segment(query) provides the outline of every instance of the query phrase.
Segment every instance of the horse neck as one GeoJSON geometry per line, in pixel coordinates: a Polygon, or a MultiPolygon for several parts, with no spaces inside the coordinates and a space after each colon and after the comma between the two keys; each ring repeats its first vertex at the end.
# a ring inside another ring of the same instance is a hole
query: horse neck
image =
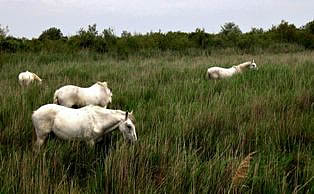
{"type": "Polygon", "coordinates": [[[92,85],[88,88],[98,88],[98,84],[97,83],[92,85]]]}
{"type": "Polygon", "coordinates": [[[96,107],[95,111],[95,115],[97,122],[99,122],[101,126],[102,130],[105,126],[107,129],[104,129],[103,133],[105,134],[109,133],[118,128],[121,123],[125,120],[125,112],[117,110],[115,110],[105,109],[100,107],[96,107]],[[105,123],[101,122],[105,119],[109,119],[109,123],[105,123]]]}
{"type": "Polygon", "coordinates": [[[105,129],[103,134],[107,134],[119,128],[120,124],[124,121],[120,121],[116,123],[111,127],[106,130],[105,129]]]}
{"type": "MultiPolygon", "coordinates": [[[[105,87],[105,86],[98,83],[96,83],[89,87],[89,88],[93,89],[93,90],[102,92],[108,95],[110,95],[110,92],[109,94],[107,90],[108,88],[109,87],[105,87]]],[[[111,92],[110,89],[109,91],[111,92]]]]}
{"type": "Polygon", "coordinates": [[[120,131],[119,125],[120,126],[125,120],[125,111],[124,114],[122,110],[121,112],[117,112],[114,116],[119,121],[117,122],[110,128],[103,133],[106,134],[112,132],[114,130],[119,128],[120,131]]]}
{"type": "Polygon", "coordinates": [[[38,77],[40,76],[38,76],[34,73],[32,73],[34,77],[34,79],[35,79],[41,82],[42,80],[38,77]]]}
{"type": "Polygon", "coordinates": [[[238,72],[241,72],[247,69],[248,69],[248,68],[251,63],[252,62],[247,62],[240,64],[234,67],[236,68],[238,72]]]}

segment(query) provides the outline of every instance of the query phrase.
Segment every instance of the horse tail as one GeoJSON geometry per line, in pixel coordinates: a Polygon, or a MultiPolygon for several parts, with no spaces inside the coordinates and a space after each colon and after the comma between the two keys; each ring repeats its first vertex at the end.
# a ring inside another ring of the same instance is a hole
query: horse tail
{"type": "Polygon", "coordinates": [[[207,76],[209,80],[214,79],[212,80],[219,79],[220,75],[220,74],[219,70],[215,69],[208,69],[207,74],[207,76]]]}
{"type": "Polygon", "coordinates": [[[48,104],[41,107],[32,113],[32,121],[35,133],[37,138],[35,144],[37,148],[40,148],[40,146],[44,141],[48,134],[52,131],[54,123],[54,120],[58,111],[58,110],[55,106],[55,105],[48,104]]]}
{"type": "Polygon", "coordinates": [[[211,72],[208,70],[206,73],[206,78],[211,79],[211,72]]]}
{"type": "Polygon", "coordinates": [[[209,72],[206,72],[206,78],[211,79],[211,77],[209,72]]]}

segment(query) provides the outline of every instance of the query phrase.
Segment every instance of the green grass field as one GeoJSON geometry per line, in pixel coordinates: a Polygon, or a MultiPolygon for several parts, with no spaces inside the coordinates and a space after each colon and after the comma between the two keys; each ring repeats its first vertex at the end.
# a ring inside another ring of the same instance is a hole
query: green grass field
{"type": "Polygon", "coordinates": [[[82,52],[74,55],[66,54],[0,54],[0,193],[229,193],[314,193],[314,52],[308,52],[272,55],[268,54],[254,56],[248,55],[230,55],[214,54],[210,56],[178,56],[168,53],[149,58],[134,56],[122,61],[103,55],[82,52]],[[32,112],[44,104],[52,103],[53,94],[56,89],[64,85],[71,84],[88,87],[97,81],[107,81],[113,93],[113,102],[108,108],[134,111],[138,141],[133,145],[126,143],[118,130],[108,136],[93,149],[82,142],[72,142],[60,140],[51,134],[38,155],[33,152],[32,145],[35,139],[31,119],[32,112]],[[211,66],[222,66],[226,67],[239,64],[254,58],[259,70],[235,76],[227,80],[214,81],[206,79],[207,68],[211,66]],[[43,84],[24,88],[19,87],[17,77],[19,73],[26,70],[37,73],[43,80],[43,84]],[[250,153],[255,151],[245,173],[245,177],[237,184],[233,184],[232,180],[241,162],[250,153]]]}

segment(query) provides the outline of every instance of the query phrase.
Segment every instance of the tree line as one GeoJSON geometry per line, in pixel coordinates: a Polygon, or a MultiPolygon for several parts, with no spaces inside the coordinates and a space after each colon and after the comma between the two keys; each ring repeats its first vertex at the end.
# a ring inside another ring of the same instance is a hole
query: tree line
{"type": "Polygon", "coordinates": [[[264,30],[261,28],[252,28],[249,32],[243,33],[237,24],[231,22],[225,23],[221,28],[220,33],[207,33],[204,29],[198,28],[193,32],[182,32],[178,31],[174,32],[170,31],[165,33],[161,32],[149,32],[145,34],[127,32],[123,31],[118,37],[111,28],[99,32],[96,27],[96,24],[90,25],[86,28],[81,28],[75,35],[69,36],[64,36],[60,29],[52,27],[42,32],[38,38],[26,39],[28,38],[18,38],[8,35],[9,29],[0,25],[0,52],[7,52],[11,53],[18,52],[67,52],[72,53],[82,50],[86,50],[101,53],[106,53],[118,56],[126,57],[132,54],[148,54],[157,51],[173,51],[181,53],[190,53],[194,51],[200,51],[209,54],[214,50],[225,49],[229,48],[242,53],[255,53],[268,51],[273,52],[286,52],[299,50],[314,49],[314,20],[299,28],[283,20],[280,24],[273,26],[268,30],[264,30]]]}

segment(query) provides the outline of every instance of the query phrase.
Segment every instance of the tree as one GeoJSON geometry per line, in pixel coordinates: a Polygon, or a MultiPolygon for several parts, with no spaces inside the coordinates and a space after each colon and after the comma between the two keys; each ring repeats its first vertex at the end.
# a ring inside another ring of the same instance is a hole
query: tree
{"type": "Polygon", "coordinates": [[[225,23],[222,27],[221,25],[221,29],[220,33],[227,36],[230,35],[238,35],[242,34],[242,32],[239,27],[239,26],[232,22],[227,22],[229,23],[225,23]]]}
{"type": "Polygon", "coordinates": [[[54,28],[56,27],[51,27],[53,28],[50,28],[42,32],[42,33],[39,37],[38,39],[41,40],[57,40],[62,39],[63,35],[60,29],[54,28]]]}
{"type": "Polygon", "coordinates": [[[109,28],[110,29],[104,29],[102,33],[104,38],[107,39],[111,39],[116,38],[114,33],[113,29],[109,28]]]}
{"type": "Polygon", "coordinates": [[[116,44],[117,40],[117,38],[114,33],[113,29],[109,28],[110,29],[104,29],[102,33],[102,37],[104,40],[106,44],[108,52],[109,50],[113,50],[113,49],[116,44]]]}
{"type": "Polygon", "coordinates": [[[125,37],[126,38],[131,37],[131,33],[126,31],[127,30],[123,30],[121,34],[121,37],[125,37]]]}
{"type": "Polygon", "coordinates": [[[298,35],[298,39],[304,47],[310,49],[314,49],[314,20],[310,22],[309,22],[304,26],[301,29],[300,33],[298,35]]]}
{"type": "Polygon", "coordinates": [[[88,33],[94,36],[97,36],[98,32],[96,28],[96,24],[92,24],[94,25],[88,25],[88,28],[87,33],[88,33]]]}
{"type": "Polygon", "coordinates": [[[1,27],[1,23],[0,26],[0,37],[1,39],[6,37],[9,31],[8,26],[4,27],[1,27]]]}
{"type": "Polygon", "coordinates": [[[278,39],[282,42],[292,42],[296,41],[297,37],[297,29],[294,24],[290,24],[286,21],[282,20],[280,24],[278,26],[274,28],[274,32],[275,32],[278,39]]]}
{"type": "Polygon", "coordinates": [[[86,30],[83,29],[85,28],[81,28],[78,32],[78,37],[77,35],[79,47],[84,48],[92,48],[96,40],[98,33],[97,29],[96,28],[96,24],[92,24],[94,25],[88,25],[88,29],[86,30]]]}
{"type": "Polygon", "coordinates": [[[200,48],[204,49],[208,47],[209,46],[209,42],[208,39],[209,35],[205,32],[204,28],[200,29],[201,28],[196,28],[195,32],[193,32],[189,34],[189,38],[194,41],[195,44],[196,42],[197,47],[200,48]]]}
{"type": "Polygon", "coordinates": [[[264,32],[262,28],[256,28],[254,27],[250,29],[252,30],[248,33],[253,34],[263,34],[263,32],[264,32]]]}
{"type": "Polygon", "coordinates": [[[314,35],[314,20],[312,21],[307,23],[304,27],[305,30],[309,33],[310,33],[314,35]]]}
{"type": "Polygon", "coordinates": [[[238,41],[239,37],[242,33],[239,27],[232,22],[227,22],[229,23],[226,23],[222,26],[221,27],[220,35],[222,35],[222,39],[224,40],[224,45],[228,47],[232,47],[236,46],[238,41]]]}
{"type": "Polygon", "coordinates": [[[294,24],[290,24],[286,21],[285,20],[281,20],[280,24],[277,26],[273,26],[268,32],[272,38],[272,39],[276,40],[280,42],[286,42],[291,43],[296,42],[297,38],[297,33],[298,31],[294,24]]]}

